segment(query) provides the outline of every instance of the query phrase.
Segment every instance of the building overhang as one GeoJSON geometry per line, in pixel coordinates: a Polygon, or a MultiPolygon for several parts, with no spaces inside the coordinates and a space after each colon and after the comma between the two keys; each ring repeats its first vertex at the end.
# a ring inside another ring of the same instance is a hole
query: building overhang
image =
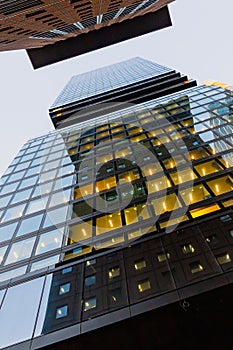
{"type": "Polygon", "coordinates": [[[70,58],[98,49],[111,45],[142,35],[168,27],[172,25],[168,7],[165,6],[154,12],[150,13],[117,23],[90,32],[49,45],[39,48],[28,49],[27,53],[35,70],[36,69],[70,58]]]}

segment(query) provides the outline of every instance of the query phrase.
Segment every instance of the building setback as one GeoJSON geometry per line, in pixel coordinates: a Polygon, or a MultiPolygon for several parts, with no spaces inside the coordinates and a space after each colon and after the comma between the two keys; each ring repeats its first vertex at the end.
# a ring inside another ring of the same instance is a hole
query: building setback
{"type": "Polygon", "coordinates": [[[232,299],[233,243],[233,186],[232,169],[233,165],[232,90],[219,84],[196,86],[196,82],[173,70],[140,58],[136,58],[73,77],[50,108],[50,115],[56,128],[53,132],[29,141],[23,146],[1,179],[0,200],[0,321],[1,327],[0,348],[11,350],[55,350],[132,348],[139,349],[195,349],[202,344],[215,349],[227,349],[232,343],[231,328],[228,323],[231,318],[232,299]]]}
{"type": "Polygon", "coordinates": [[[85,0],[3,0],[0,4],[0,51],[26,49],[30,59],[34,68],[38,68],[53,63],[91,51],[144,34],[167,27],[171,25],[171,21],[167,5],[174,0],[107,0],[103,1],[97,0],[93,1],[85,0]]]}

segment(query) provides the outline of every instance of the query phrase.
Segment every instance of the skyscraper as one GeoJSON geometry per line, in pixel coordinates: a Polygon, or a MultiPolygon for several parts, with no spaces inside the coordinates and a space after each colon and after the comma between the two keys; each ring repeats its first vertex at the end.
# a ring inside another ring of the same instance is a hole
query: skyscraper
{"type": "Polygon", "coordinates": [[[122,0],[118,1],[114,0],[99,1],[79,0],[4,0],[0,2],[0,51],[27,49],[30,58],[34,68],[37,68],[88,52],[115,43],[170,26],[171,22],[167,6],[172,0],[122,0]]]}
{"type": "Polygon", "coordinates": [[[233,255],[232,170],[232,90],[215,85],[196,87],[194,81],[170,69],[139,58],[123,62],[72,78],[50,108],[50,115],[57,130],[29,141],[24,145],[1,179],[0,203],[1,207],[0,246],[1,267],[0,282],[0,320],[1,328],[0,347],[14,350],[98,348],[104,349],[134,348],[159,349],[172,347],[176,349],[196,349],[200,342],[215,349],[220,345],[225,349],[231,342],[231,329],[227,325],[231,316],[233,255]]]}

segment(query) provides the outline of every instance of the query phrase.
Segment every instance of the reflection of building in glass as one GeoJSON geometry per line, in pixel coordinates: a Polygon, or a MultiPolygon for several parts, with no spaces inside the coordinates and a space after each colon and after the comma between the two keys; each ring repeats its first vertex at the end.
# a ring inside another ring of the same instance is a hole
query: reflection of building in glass
{"type": "MultiPolygon", "coordinates": [[[[232,307],[233,232],[232,193],[233,187],[232,166],[225,158],[232,150],[232,135],[221,133],[222,127],[230,127],[229,115],[210,112],[210,106],[217,102],[230,108],[232,101],[227,90],[217,86],[192,87],[195,83],[168,69],[145,62],[144,66],[158,71],[147,83],[142,79],[128,81],[134,88],[124,84],[117,90],[112,102],[125,102],[123,91],[129,92],[131,103],[139,98],[135,88],[141,89],[143,97],[140,103],[122,104],[122,108],[103,109],[103,102],[108,102],[112,92],[108,85],[111,80],[105,71],[107,84],[104,90],[94,87],[90,80],[88,87],[90,96],[83,90],[76,90],[78,78],[73,79],[63,91],[49,111],[57,129],[50,134],[31,140],[25,144],[1,179],[0,203],[1,207],[0,246],[1,267],[0,282],[0,318],[2,330],[0,348],[14,345],[14,349],[61,349],[94,348],[115,349],[131,347],[138,349],[146,344],[146,349],[168,348],[175,344],[177,349],[187,348],[196,349],[201,339],[207,339],[208,344],[219,344],[220,338],[223,349],[228,347],[231,334],[226,325],[232,307]],[[225,149],[216,148],[216,141],[225,142],[225,149]],[[95,107],[90,114],[89,103],[95,103],[95,107]],[[15,318],[8,319],[13,312],[15,318]]],[[[142,59],[130,60],[131,68],[140,64],[142,59]]],[[[120,66],[112,66],[113,71],[117,72],[120,66]]],[[[132,80],[131,70],[126,70],[132,80]]],[[[99,77],[104,76],[101,69],[99,77]]]]}
{"type": "MultiPolygon", "coordinates": [[[[223,152],[227,150],[227,149],[231,149],[231,146],[233,138],[232,136],[233,132],[233,109],[232,98],[233,94],[232,91],[227,91],[225,100],[221,101],[217,101],[210,104],[210,114],[213,115],[213,119],[210,120],[210,127],[216,131],[220,137],[215,143],[215,147],[218,152],[223,152]],[[229,144],[226,148],[226,141],[229,140],[229,144]],[[218,115],[220,118],[217,118],[218,115]],[[224,117],[224,119],[222,118],[220,117],[224,117]]],[[[233,152],[227,152],[223,157],[227,163],[229,163],[232,167],[233,163],[233,152]]]]}
{"type": "Polygon", "coordinates": [[[83,0],[1,0],[0,5],[0,16],[1,20],[0,31],[1,35],[0,44],[0,51],[5,51],[23,49],[27,49],[29,56],[34,67],[36,68],[72,57],[125,40],[154,31],[171,26],[171,21],[167,5],[174,0],[107,0],[103,1],[97,0],[93,1],[83,0]]]}

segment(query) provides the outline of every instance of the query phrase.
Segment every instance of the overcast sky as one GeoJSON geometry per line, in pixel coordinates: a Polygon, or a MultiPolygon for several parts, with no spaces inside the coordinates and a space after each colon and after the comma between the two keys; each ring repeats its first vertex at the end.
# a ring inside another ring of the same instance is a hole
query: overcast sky
{"type": "Polygon", "coordinates": [[[0,144],[1,153],[0,164],[0,175],[4,172],[21,147],[27,140],[44,134],[53,129],[48,113],[48,109],[71,76],[114,63],[136,56],[140,56],[177,70],[197,80],[199,84],[209,79],[220,81],[233,86],[233,79],[232,58],[233,54],[232,37],[232,26],[233,0],[176,0],[169,7],[173,26],[168,28],[133,39],[43,68],[34,71],[24,50],[0,53],[1,119],[0,144]]]}

